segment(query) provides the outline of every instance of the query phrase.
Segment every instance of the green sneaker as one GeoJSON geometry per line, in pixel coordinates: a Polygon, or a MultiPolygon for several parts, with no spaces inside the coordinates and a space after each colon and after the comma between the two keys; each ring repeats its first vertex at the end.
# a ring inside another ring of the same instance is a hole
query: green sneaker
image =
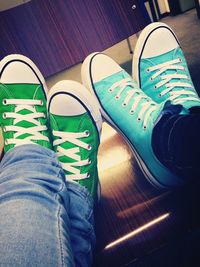
{"type": "Polygon", "coordinates": [[[200,106],[200,100],[192,82],[185,57],[175,34],[170,27],[163,23],[157,22],[148,25],[142,32],[137,42],[134,53],[133,60],[133,77],[137,82],[139,87],[150,97],[157,103],[162,103],[170,100],[172,104],[180,104],[187,110],[196,106],[200,106]]]}
{"type": "Polygon", "coordinates": [[[103,116],[107,121],[121,133],[131,148],[139,165],[145,176],[154,186],[165,188],[174,187],[183,184],[183,180],[175,175],[159,161],[154,152],[152,146],[152,134],[154,126],[159,120],[164,108],[164,104],[159,105],[154,102],[139,88],[126,71],[121,68],[116,62],[109,57],[101,53],[93,53],[86,58],[82,66],[82,78],[83,84],[89,88],[99,101],[100,109],[103,116]]]}
{"type": "Polygon", "coordinates": [[[51,149],[51,145],[49,138],[46,103],[46,96],[47,88],[43,76],[32,61],[24,56],[20,55],[9,55],[2,60],[0,64],[0,126],[2,129],[4,141],[4,153],[17,146],[27,144],[37,144],[51,149]]]}
{"type": "Polygon", "coordinates": [[[73,81],[59,81],[50,91],[48,95],[48,107],[49,117],[52,133],[54,150],[57,154],[59,160],[66,176],[66,180],[74,181],[87,188],[90,193],[95,200],[99,195],[99,183],[97,165],[97,154],[100,141],[99,138],[101,130],[102,122],[101,116],[96,101],[86,88],[82,85],[73,81]]]}

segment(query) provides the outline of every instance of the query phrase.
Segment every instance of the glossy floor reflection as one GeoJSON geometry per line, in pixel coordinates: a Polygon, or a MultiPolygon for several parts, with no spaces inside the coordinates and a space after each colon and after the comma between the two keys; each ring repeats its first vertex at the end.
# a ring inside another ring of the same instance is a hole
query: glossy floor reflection
{"type": "Polygon", "coordinates": [[[165,266],[199,266],[194,263],[194,250],[200,248],[199,243],[195,237],[191,244],[181,240],[189,237],[194,233],[200,231],[200,195],[199,186],[183,188],[175,191],[164,191],[156,189],[145,179],[138,166],[131,152],[121,136],[112,129],[111,127],[104,123],[102,144],[99,153],[99,169],[102,192],[102,197],[96,212],[97,245],[95,255],[94,266],[109,267],[116,266],[151,266],[155,267],[165,266]],[[187,252],[185,255],[184,265],[181,262],[184,253],[182,248],[178,249],[179,245],[183,245],[187,252]],[[161,258],[166,249],[168,255],[164,263],[161,264],[161,258]],[[142,265],[143,260],[150,257],[147,261],[150,265],[142,265]],[[157,255],[151,265],[151,259],[157,255]],[[176,256],[176,261],[172,258],[176,256]],[[175,249],[179,250],[175,253],[175,249]]]}

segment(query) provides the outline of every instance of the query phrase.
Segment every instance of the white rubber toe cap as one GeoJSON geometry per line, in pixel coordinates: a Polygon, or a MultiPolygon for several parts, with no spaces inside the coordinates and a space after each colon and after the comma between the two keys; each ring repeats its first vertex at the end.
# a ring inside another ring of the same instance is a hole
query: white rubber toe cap
{"type": "Polygon", "coordinates": [[[83,82],[85,80],[84,77],[87,73],[90,73],[93,83],[95,83],[102,80],[103,79],[112,75],[113,74],[118,72],[122,70],[122,68],[112,59],[108,56],[104,54],[100,53],[92,53],[94,54],[90,54],[85,60],[82,67],[82,78],[83,82]]]}
{"type": "Polygon", "coordinates": [[[1,83],[9,83],[7,84],[16,83],[14,84],[20,83],[35,84],[39,84],[44,82],[44,79],[40,72],[33,62],[28,58],[24,56],[20,55],[16,55],[14,54],[12,55],[7,56],[1,61],[0,66],[0,79],[1,83]]]}
{"type": "Polygon", "coordinates": [[[142,37],[141,35],[143,46],[143,51],[141,57],[144,58],[149,58],[161,55],[173,50],[179,46],[179,44],[175,35],[173,31],[166,24],[162,23],[152,23],[144,30],[143,35],[142,37]]]}
{"type": "Polygon", "coordinates": [[[93,118],[100,133],[102,125],[102,120],[100,112],[98,103],[95,97],[81,84],[77,82],[69,80],[65,80],[59,82],[53,86],[48,95],[47,100],[48,111],[54,115],[67,116],[74,116],[84,114],[85,112],[89,112],[93,118]]]}
{"type": "Polygon", "coordinates": [[[83,114],[87,111],[86,110],[80,102],[72,96],[69,96],[71,95],[65,93],[59,92],[60,93],[56,94],[55,95],[52,99],[51,104],[49,110],[51,114],[63,116],[74,116],[83,114]]]}

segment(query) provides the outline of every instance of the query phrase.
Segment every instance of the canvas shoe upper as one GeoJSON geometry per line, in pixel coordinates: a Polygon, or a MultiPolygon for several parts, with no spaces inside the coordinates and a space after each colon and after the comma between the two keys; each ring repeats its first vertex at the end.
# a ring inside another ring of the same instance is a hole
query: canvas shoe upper
{"type": "Polygon", "coordinates": [[[4,141],[4,153],[16,146],[27,144],[38,144],[48,148],[52,148],[50,143],[47,118],[46,99],[46,87],[44,79],[41,73],[32,61],[24,56],[20,55],[9,55],[2,60],[0,64],[0,126],[2,129],[4,141]]]}
{"type": "Polygon", "coordinates": [[[97,165],[97,154],[99,143],[99,139],[102,123],[101,116],[96,101],[87,89],[82,85],[73,81],[59,81],[50,91],[48,95],[48,106],[49,116],[53,139],[53,146],[66,176],[66,180],[74,181],[87,188],[91,194],[95,199],[97,196],[99,183],[97,165]]]}
{"type": "Polygon", "coordinates": [[[155,124],[159,119],[162,113],[163,105],[159,105],[154,102],[139,89],[137,85],[128,74],[113,60],[104,54],[99,53],[95,53],[88,56],[84,62],[82,68],[82,81],[94,94],[98,100],[102,114],[107,121],[119,131],[121,132],[130,146],[144,174],[149,181],[156,186],[161,187],[167,187],[180,185],[183,181],[178,177],[172,174],[166,167],[162,165],[156,157],[152,149],[152,131],[155,124]]]}
{"type": "Polygon", "coordinates": [[[187,109],[196,106],[200,106],[200,101],[191,79],[186,60],[175,33],[166,24],[158,22],[160,23],[152,23],[145,28],[140,35],[136,45],[133,60],[133,77],[145,93],[155,101],[159,103],[169,100],[174,104],[180,104],[187,109]]]}

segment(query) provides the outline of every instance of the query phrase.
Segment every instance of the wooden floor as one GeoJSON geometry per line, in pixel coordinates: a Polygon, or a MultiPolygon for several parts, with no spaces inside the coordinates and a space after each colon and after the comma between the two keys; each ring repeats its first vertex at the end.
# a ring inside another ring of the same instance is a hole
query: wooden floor
{"type": "MultiPolygon", "coordinates": [[[[94,263],[94,267],[141,266],[151,266],[156,267],[164,266],[159,259],[159,251],[180,241],[192,233],[200,230],[200,218],[199,214],[200,208],[200,195],[198,186],[183,188],[177,191],[161,191],[155,188],[145,179],[138,166],[131,152],[121,136],[112,129],[111,127],[104,123],[102,143],[99,153],[99,169],[102,192],[102,198],[96,210],[96,220],[97,242],[94,263]],[[145,258],[155,254],[156,251],[158,255],[153,265],[139,265],[141,261],[145,258]]],[[[170,262],[166,266],[174,266],[176,267],[184,265],[171,265],[174,248],[169,248],[167,260],[170,262]]],[[[193,264],[193,254],[188,253],[187,249],[188,256],[185,260],[190,263],[183,266],[199,266],[193,264]]],[[[177,257],[177,263],[182,257],[182,251],[178,250],[174,257],[177,257]]],[[[195,244],[199,249],[200,245],[195,244]]]]}

